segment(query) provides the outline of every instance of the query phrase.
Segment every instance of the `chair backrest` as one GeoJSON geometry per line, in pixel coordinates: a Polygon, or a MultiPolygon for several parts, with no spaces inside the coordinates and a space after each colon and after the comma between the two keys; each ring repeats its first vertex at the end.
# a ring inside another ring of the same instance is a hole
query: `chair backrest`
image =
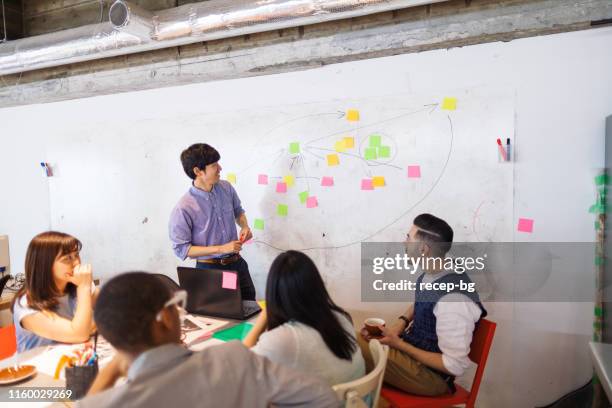
{"type": "Polygon", "coordinates": [[[17,350],[17,345],[16,341],[15,328],[14,323],[9,326],[0,328],[0,360],[7,358],[13,355],[17,350]]]}
{"type": "Polygon", "coordinates": [[[496,323],[490,321],[486,319],[481,319],[477,324],[472,341],[469,356],[472,361],[478,365],[474,377],[470,391],[470,395],[466,406],[474,406],[483,375],[496,328],[496,323]]]}
{"type": "Polygon", "coordinates": [[[372,392],[373,403],[372,408],[377,406],[388,356],[388,347],[381,345],[378,340],[374,339],[368,342],[375,366],[371,372],[356,380],[349,382],[335,385],[332,387],[339,399],[346,401],[345,408],[368,408],[362,399],[372,392]]]}
{"type": "Polygon", "coordinates": [[[11,276],[12,275],[8,274],[0,278],[0,297],[8,281],[11,277],[11,276]]]}

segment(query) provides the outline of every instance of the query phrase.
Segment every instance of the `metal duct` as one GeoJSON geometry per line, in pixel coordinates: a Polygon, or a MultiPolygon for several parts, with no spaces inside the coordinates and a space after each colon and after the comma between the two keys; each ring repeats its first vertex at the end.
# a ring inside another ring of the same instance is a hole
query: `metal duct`
{"type": "Polygon", "coordinates": [[[152,50],[205,41],[354,17],[448,0],[262,0],[258,1],[236,0],[232,1],[214,0],[182,6],[153,13],[149,12],[122,0],[116,0],[109,10],[109,22],[85,26],[59,32],[7,42],[0,45],[0,75],[4,75],[103,58],[152,50]]]}

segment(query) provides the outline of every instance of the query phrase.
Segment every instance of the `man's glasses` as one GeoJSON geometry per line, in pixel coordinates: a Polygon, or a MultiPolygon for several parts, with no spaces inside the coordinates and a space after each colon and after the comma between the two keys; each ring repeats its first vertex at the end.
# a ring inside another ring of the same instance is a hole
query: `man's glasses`
{"type": "Polygon", "coordinates": [[[162,310],[170,306],[176,305],[179,312],[179,316],[181,320],[186,313],[185,308],[187,300],[187,292],[184,290],[177,290],[174,294],[164,305],[161,310],[157,313],[156,318],[157,322],[162,320],[162,310]]]}

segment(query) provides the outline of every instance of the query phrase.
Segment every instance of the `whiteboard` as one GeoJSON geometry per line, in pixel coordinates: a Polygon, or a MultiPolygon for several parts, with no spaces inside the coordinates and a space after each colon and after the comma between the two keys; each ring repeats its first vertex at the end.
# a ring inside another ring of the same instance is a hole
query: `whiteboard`
{"type": "Polygon", "coordinates": [[[453,91],[452,95],[394,95],[217,112],[204,110],[187,115],[170,110],[165,116],[149,117],[146,111],[136,112],[133,118],[116,123],[110,120],[69,125],[48,144],[48,161],[54,164],[55,176],[50,179],[51,227],[72,233],[84,241],[84,257],[95,261],[97,275],[104,277],[135,269],[164,273],[174,278],[179,261],[172,252],[166,229],[170,211],[191,184],[180,165],[179,153],[191,143],[207,142],[221,151],[222,178],[232,178],[256,238],[242,251],[251,268],[259,295],[263,296],[267,267],[281,250],[296,249],[309,253],[327,276],[355,276],[359,268],[359,250],[361,241],[402,241],[415,215],[427,211],[451,221],[458,241],[512,241],[512,163],[499,162],[496,140],[514,136],[514,100],[510,90],[453,91]],[[457,100],[456,110],[443,109],[442,103],[446,97],[457,100]],[[278,192],[278,183],[286,182],[286,192],[278,192]],[[263,229],[255,229],[255,219],[263,221],[263,229]],[[268,184],[259,184],[260,175],[267,176],[268,184]],[[286,206],[286,215],[279,215],[279,205],[286,206]],[[328,154],[337,158],[338,164],[328,162],[328,154]],[[298,143],[299,152],[291,152],[292,143],[298,143]],[[299,198],[306,191],[310,202],[299,198]],[[371,181],[382,185],[368,189],[371,181]]]}

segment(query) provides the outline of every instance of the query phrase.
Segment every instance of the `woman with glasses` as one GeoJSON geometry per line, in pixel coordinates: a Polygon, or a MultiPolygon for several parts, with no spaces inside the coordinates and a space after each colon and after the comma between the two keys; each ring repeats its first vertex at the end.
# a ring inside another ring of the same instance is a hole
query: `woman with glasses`
{"type": "Polygon", "coordinates": [[[339,384],[357,379],[365,375],[365,364],[355,337],[355,332],[350,315],[334,303],[327,291],[317,268],[313,261],[306,255],[297,251],[288,251],[279,255],[272,263],[268,276],[266,290],[266,309],[262,312],[253,328],[245,339],[244,344],[257,354],[264,356],[276,363],[289,366],[297,370],[320,378],[329,385],[339,384]]]}
{"type": "Polygon", "coordinates": [[[35,347],[49,345],[57,342],[68,343],[80,343],[88,340],[94,328],[93,319],[93,306],[98,293],[92,281],[91,264],[81,264],[79,255],[82,245],[79,240],[65,233],[50,231],[35,236],[28,246],[25,264],[25,284],[16,294],[12,305],[18,352],[22,352],[35,347]]]}

